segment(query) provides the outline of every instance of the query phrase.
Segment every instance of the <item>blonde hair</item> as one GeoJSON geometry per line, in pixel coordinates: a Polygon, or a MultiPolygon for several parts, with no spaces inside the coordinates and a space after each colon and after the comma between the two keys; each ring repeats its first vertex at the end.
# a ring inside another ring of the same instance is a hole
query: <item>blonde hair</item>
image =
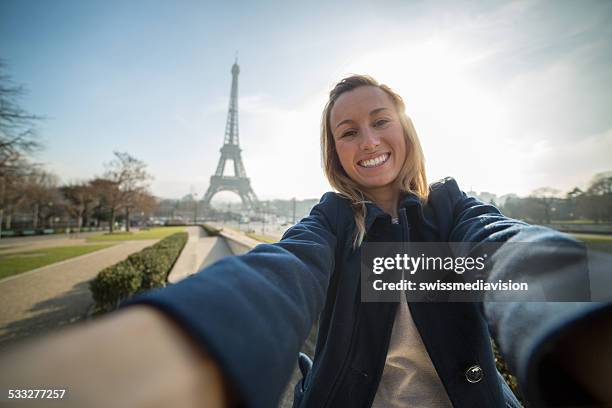
{"type": "Polygon", "coordinates": [[[366,196],[357,183],[350,178],[341,165],[336,149],[330,121],[331,112],[339,96],[362,86],[374,86],[384,91],[392,100],[397,112],[403,131],[406,143],[406,156],[396,181],[401,191],[414,193],[420,198],[422,202],[426,202],[429,192],[424,163],[424,156],[419,140],[412,122],[405,112],[405,105],[403,99],[389,87],[366,75],[353,75],[338,82],[331,91],[322,115],[321,138],[322,159],[325,174],[332,187],[342,196],[350,200],[356,226],[353,242],[353,249],[359,247],[365,238],[366,196]]]}

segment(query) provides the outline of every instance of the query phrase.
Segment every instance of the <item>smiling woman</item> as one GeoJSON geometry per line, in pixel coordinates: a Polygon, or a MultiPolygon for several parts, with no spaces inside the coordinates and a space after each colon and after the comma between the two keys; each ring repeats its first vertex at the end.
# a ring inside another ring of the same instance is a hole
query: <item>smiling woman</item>
{"type": "Polygon", "coordinates": [[[484,302],[417,301],[408,291],[388,302],[363,299],[362,267],[370,244],[409,243],[461,243],[477,252],[486,243],[500,243],[483,278],[488,282],[503,281],[566,284],[558,281],[559,262],[573,266],[583,252],[580,243],[555,231],[506,217],[496,208],[464,193],[452,177],[428,185],[419,140],[398,94],[367,76],[351,76],[340,81],[332,90],[322,116],[321,146],[326,176],[336,191],[326,193],[305,218],[287,230],[279,242],[260,245],[240,256],[228,256],[177,283],[130,299],[102,322],[73,331],[0,360],[0,385],[9,371],[21,381],[10,380],[11,389],[60,381],[74,390],[74,406],[214,406],[274,407],[287,385],[301,347],[316,322],[318,330],[313,361],[303,353],[297,358],[302,376],[294,386],[294,408],[344,407],[409,408],[517,408],[521,405],[497,369],[491,345],[491,334],[518,380],[526,400],[533,406],[611,406],[612,398],[608,384],[612,366],[612,324],[612,303],[565,302],[502,302],[497,293],[488,293],[484,302]],[[550,242],[570,248],[551,252],[536,244],[550,242]],[[520,265],[537,261],[538,273],[531,277],[520,265]],[[67,368],[58,374],[58,359],[67,368]],[[96,370],[89,376],[78,375],[87,370],[96,370]]]}
{"type": "Polygon", "coordinates": [[[321,136],[321,146],[326,175],[332,186],[354,203],[360,203],[360,208],[355,211],[355,219],[357,230],[354,241],[354,247],[360,246],[365,234],[366,199],[376,202],[379,206],[393,217],[397,218],[397,203],[401,191],[414,191],[421,199],[426,200],[428,191],[423,152],[418,137],[410,119],[406,114],[403,99],[388,86],[382,85],[369,76],[353,76],[340,81],[330,94],[330,99],[324,109],[321,136]]]}

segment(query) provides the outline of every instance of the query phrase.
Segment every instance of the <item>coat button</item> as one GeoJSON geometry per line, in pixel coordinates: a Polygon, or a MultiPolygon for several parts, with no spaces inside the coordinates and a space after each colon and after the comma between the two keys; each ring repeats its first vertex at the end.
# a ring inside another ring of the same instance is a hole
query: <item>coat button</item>
{"type": "Polygon", "coordinates": [[[484,375],[484,373],[482,369],[479,365],[473,365],[466,370],[465,375],[466,378],[468,382],[473,383],[477,383],[481,381],[484,375]]]}

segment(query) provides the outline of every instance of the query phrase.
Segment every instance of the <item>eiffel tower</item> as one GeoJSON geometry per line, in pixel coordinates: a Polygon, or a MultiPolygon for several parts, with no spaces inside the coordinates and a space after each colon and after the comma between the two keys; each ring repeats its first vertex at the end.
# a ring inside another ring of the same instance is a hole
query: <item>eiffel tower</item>
{"type": "Polygon", "coordinates": [[[224,144],[220,150],[221,156],[215,173],[210,179],[210,184],[204,196],[203,201],[204,205],[209,206],[212,198],[215,194],[221,191],[231,191],[237,193],[241,198],[243,205],[247,209],[253,209],[258,206],[258,200],[250,184],[250,180],[247,176],[241,157],[241,150],[239,146],[238,117],[238,77],[240,70],[236,60],[231,69],[232,77],[231,91],[229,107],[225,131],[224,144]],[[224,175],[225,164],[227,160],[233,161],[234,172],[233,176],[224,175]]]}

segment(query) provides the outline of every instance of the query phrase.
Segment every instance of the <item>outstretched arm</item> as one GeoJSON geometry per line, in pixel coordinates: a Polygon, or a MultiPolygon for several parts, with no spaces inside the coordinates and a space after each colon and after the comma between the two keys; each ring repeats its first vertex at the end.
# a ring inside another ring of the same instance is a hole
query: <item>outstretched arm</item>
{"type": "Polygon", "coordinates": [[[64,397],[57,406],[66,408],[97,407],[202,407],[219,408],[232,406],[229,389],[218,367],[211,357],[173,322],[156,309],[145,306],[137,306],[100,318],[92,322],[66,329],[9,350],[0,356],[0,385],[2,406],[14,407],[38,407],[47,405],[50,401],[14,399],[7,400],[8,390],[41,389],[67,389],[64,397]]]}
{"type": "Polygon", "coordinates": [[[82,398],[76,406],[94,406],[98,399],[109,402],[99,406],[182,406],[171,401],[180,394],[187,393],[184,407],[193,402],[206,401],[213,406],[223,406],[227,401],[225,389],[238,403],[257,408],[267,408],[275,405],[291,375],[299,350],[323,307],[330,276],[334,268],[336,243],[335,224],[337,202],[333,193],[328,193],[306,218],[286,232],[280,243],[260,245],[245,255],[227,257],[179,283],[137,296],[123,304],[121,309],[105,318],[34,343],[26,348],[2,356],[2,386],[11,387],[18,377],[22,382],[14,386],[51,385],[72,389],[82,398]],[[113,393],[121,393],[121,403],[112,403],[113,393]]]}
{"type": "MultiPolygon", "coordinates": [[[[497,302],[495,294],[486,298],[484,310],[492,335],[496,340],[510,368],[516,375],[527,400],[537,406],[552,406],[564,402],[603,404],[594,406],[612,406],[612,396],[609,385],[609,379],[612,373],[612,305],[608,303],[584,302],[507,302],[497,302]]],[[[579,286],[588,285],[588,278],[583,248],[573,239],[552,229],[529,225],[523,222],[505,217],[493,206],[482,202],[461,192],[453,179],[444,183],[449,195],[454,198],[455,223],[449,240],[455,242],[522,242],[521,246],[502,246],[494,256],[495,260],[490,277],[491,281],[512,279],[516,281],[547,282],[564,279],[579,286]],[[564,250],[556,254],[555,262],[546,258],[551,255],[543,250],[546,242],[555,242],[564,250]],[[537,270],[537,274],[522,276],[523,266],[536,258],[542,267],[537,270]],[[556,267],[568,267],[570,273],[562,276],[556,267]]]]}

